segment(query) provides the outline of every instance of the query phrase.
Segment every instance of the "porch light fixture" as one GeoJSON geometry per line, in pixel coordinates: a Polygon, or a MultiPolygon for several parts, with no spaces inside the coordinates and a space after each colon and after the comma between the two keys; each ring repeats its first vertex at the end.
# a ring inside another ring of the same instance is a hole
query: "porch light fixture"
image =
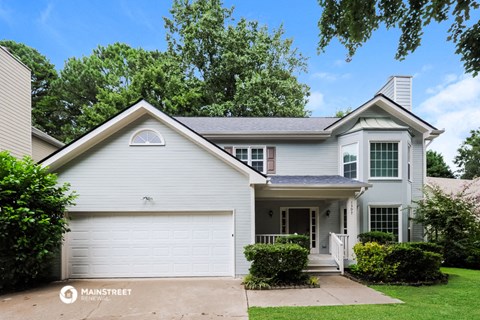
{"type": "Polygon", "coordinates": [[[273,217],[273,212],[271,209],[268,213],[269,216],[272,217],[273,217]]]}
{"type": "Polygon", "coordinates": [[[326,216],[329,217],[330,215],[330,210],[327,210],[326,212],[326,216]]]}

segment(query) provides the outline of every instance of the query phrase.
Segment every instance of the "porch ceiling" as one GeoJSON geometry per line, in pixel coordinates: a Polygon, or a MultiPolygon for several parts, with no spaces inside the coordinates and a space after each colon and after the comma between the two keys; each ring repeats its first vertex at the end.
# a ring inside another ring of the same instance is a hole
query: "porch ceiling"
{"type": "Polygon", "coordinates": [[[258,185],[256,191],[256,198],[273,199],[333,199],[348,198],[354,196],[363,189],[367,189],[373,185],[366,183],[336,175],[324,175],[322,176],[271,176],[268,185],[258,185]]]}

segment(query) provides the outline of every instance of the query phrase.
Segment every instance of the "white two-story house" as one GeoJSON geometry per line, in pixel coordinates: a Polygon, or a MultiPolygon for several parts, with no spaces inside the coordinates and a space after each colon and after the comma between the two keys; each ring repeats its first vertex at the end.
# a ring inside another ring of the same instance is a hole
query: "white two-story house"
{"type": "Polygon", "coordinates": [[[395,233],[399,241],[422,240],[422,228],[410,222],[412,200],[420,198],[426,170],[426,145],[443,132],[418,117],[411,110],[411,77],[391,77],[387,84],[370,100],[342,118],[219,118],[171,117],[144,101],[140,101],[55,153],[43,161],[79,194],[77,205],[69,210],[71,232],[67,236],[62,251],[62,278],[120,277],[234,276],[247,274],[249,265],[243,254],[244,245],[256,242],[274,242],[276,238],[292,233],[305,234],[310,237],[311,258],[332,256],[341,271],[344,262],[352,262],[354,258],[352,250],[359,233],[376,230],[395,233]]]}

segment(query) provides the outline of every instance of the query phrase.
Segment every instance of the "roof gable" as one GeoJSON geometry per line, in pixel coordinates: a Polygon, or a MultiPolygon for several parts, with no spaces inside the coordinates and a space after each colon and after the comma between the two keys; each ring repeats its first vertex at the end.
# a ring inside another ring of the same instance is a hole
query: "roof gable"
{"type": "Polygon", "coordinates": [[[408,125],[412,128],[425,135],[427,139],[433,139],[445,131],[439,130],[430,124],[409,111],[382,94],[377,94],[376,96],[350,113],[324,129],[327,130],[335,130],[352,120],[361,118],[363,113],[364,113],[369,109],[377,106],[390,115],[408,125]]]}
{"type": "Polygon", "coordinates": [[[41,164],[45,166],[49,166],[52,170],[56,170],[85,152],[94,146],[103,141],[122,128],[143,116],[148,114],[177,132],[188,139],[201,147],[208,152],[216,156],[235,169],[249,176],[250,183],[266,183],[267,177],[242,162],[180,122],[162,112],[144,100],[141,100],[136,103],[67,145],[43,160],[41,164]]]}

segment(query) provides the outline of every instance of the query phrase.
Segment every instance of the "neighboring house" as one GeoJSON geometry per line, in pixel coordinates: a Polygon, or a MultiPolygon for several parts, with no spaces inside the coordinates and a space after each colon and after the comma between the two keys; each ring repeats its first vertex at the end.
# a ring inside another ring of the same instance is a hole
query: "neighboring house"
{"type": "Polygon", "coordinates": [[[420,198],[425,176],[426,143],[443,133],[394,101],[411,105],[411,77],[392,77],[389,82],[375,97],[342,118],[172,118],[143,100],[135,104],[45,159],[42,163],[58,173],[60,181],[69,183],[79,195],[75,207],[69,208],[70,226],[62,251],[62,278],[206,276],[234,276],[248,273],[249,264],[244,257],[244,246],[256,242],[273,242],[277,237],[297,233],[310,235],[312,258],[332,253],[341,269],[343,263],[352,259],[352,249],[360,232],[375,230],[393,232],[400,241],[422,240],[422,228],[409,224],[411,200],[420,198]]]}
{"type": "Polygon", "coordinates": [[[15,157],[20,158],[27,155],[30,156],[37,162],[44,158],[64,145],[64,144],[36,128],[32,127],[31,112],[31,73],[29,68],[27,67],[4,47],[0,46],[0,151],[7,150],[15,157]]]}
{"type": "Polygon", "coordinates": [[[26,155],[31,155],[32,150],[31,113],[31,76],[30,69],[14,56],[5,48],[0,45],[0,151],[8,150],[16,157],[20,158],[26,155]]]}
{"type": "Polygon", "coordinates": [[[440,188],[444,193],[449,194],[456,195],[465,191],[465,195],[470,196],[476,197],[480,200],[480,178],[472,180],[460,179],[442,178],[432,177],[426,177],[426,186],[436,186],[440,188]]]}

